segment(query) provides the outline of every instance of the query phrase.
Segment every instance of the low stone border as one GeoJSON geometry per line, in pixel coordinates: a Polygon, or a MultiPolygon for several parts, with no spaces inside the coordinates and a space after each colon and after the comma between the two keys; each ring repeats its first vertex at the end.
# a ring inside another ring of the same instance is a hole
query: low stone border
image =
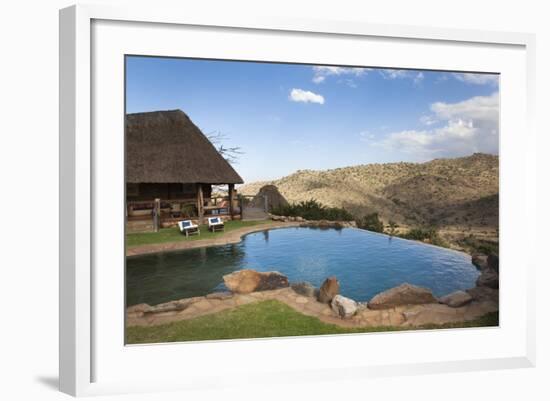
{"type": "Polygon", "coordinates": [[[360,304],[355,315],[348,319],[342,319],[332,309],[329,304],[321,303],[313,296],[305,296],[296,292],[290,287],[280,289],[254,292],[247,294],[219,293],[170,302],[158,305],[154,307],[144,304],[132,306],[127,309],[127,326],[152,326],[190,319],[215,313],[234,308],[245,304],[267,300],[276,300],[284,303],[302,314],[319,318],[323,322],[344,327],[373,327],[382,326],[413,327],[431,324],[457,323],[476,319],[488,313],[498,311],[498,290],[483,287],[478,293],[473,295],[473,301],[463,307],[451,307],[443,304],[435,303],[416,305],[406,305],[378,310],[371,310],[364,304],[360,304]]]}

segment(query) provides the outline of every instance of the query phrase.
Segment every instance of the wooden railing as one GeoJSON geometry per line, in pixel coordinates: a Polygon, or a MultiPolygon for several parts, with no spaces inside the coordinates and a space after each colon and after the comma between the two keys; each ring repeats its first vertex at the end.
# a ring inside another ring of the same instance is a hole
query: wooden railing
{"type": "MultiPolygon", "coordinates": [[[[228,202],[230,196],[212,196],[208,198],[203,198],[203,204],[199,212],[199,202],[197,198],[166,199],[144,200],[129,200],[126,204],[126,211],[128,220],[139,220],[152,219],[154,227],[159,227],[166,223],[173,223],[178,220],[185,219],[202,220],[202,216],[206,217],[214,215],[219,216],[231,216],[231,211],[228,202]],[[223,200],[227,203],[222,205],[223,200]]],[[[238,207],[233,209],[233,215],[241,215],[242,203],[238,200],[238,207]]]]}

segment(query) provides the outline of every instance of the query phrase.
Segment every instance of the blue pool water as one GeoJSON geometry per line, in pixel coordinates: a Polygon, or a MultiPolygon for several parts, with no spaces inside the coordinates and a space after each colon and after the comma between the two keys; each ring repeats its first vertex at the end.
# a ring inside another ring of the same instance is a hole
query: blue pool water
{"type": "Polygon", "coordinates": [[[358,301],[367,301],[378,293],[405,282],[429,288],[437,297],[456,290],[474,287],[479,274],[467,254],[416,242],[386,236],[356,229],[285,228],[253,233],[245,236],[240,243],[228,245],[131,257],[127,257],[127,306],[144,302],[152,305],[176,299],[202,295],[224,289],[222,276],[236,270],[248,268],[260,271],[278,271],[286,275],[291,282],[308,281],[318,288],[327,276],[335,275],[339,280],[342,294],[358,301]]]}

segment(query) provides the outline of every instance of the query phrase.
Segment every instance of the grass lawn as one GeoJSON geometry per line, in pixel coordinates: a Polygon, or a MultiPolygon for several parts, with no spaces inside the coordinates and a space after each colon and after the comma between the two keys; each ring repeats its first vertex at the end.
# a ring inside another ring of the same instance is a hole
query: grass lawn
{"type": "MultiPolygon", "coordinates": [[[[401,331],[409,328],[385,326],[385,327],[350,329],[324,323],[316,318],[303,315],[283,303],[273,300],[269,300],[241,306],[237,308],[202,317],[151,327],[129,327],[126,331],[126,340],[127,344],[228,339],[310,335],[392,331],[401,331]]],[[[458,324],[430,325],[419,328],[427,329],[498,326],[498,313],[490,313],[477,320],[458,324]]]]}
{"type": "MultiPolygon", "coordinates": [[[[158,232],[134,233],[130,233],[126,235],[126,246],[129,247],[143,245],[162,243],[184,241],[194,241],[204,239],[210,239],[223,236],[224,232],[219,231],[214,233],[208,230],[208,225],[200,225],[200,235],[192,235],[186,238],[184,234],[181,234],[178,227],[163,228],[158,232]]],[[[248,227],[257,225],[266,224],[270,222],[269,220],[253,221],[247,221],[234,220],[225,222],[225,233],[244,227],[248,227]]]]}

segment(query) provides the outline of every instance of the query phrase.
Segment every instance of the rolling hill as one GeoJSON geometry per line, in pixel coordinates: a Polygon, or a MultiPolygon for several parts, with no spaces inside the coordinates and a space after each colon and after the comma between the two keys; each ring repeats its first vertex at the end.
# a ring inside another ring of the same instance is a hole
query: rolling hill
{"type": "Polygon", "coordinates": [[[370,213],[377,212],[385,223],[392,219],[402,227],[434,226],[443,231],[465,233],[470,232],[485,233],[489,237],[496,237],[498,229],[499,156],[477,153],[470,156],[451,159],[437,159],[423,163],[394,163],[361,165],[322,171],[306,170],[299,170],[288,176],[272,181],[256,182],[243,185],[239,188],[239,192],[246,195],[255,195],[264,184],[275,184],[290,203],[314,199],[328,206],[343,207],[359,218],[370,213]]]}

